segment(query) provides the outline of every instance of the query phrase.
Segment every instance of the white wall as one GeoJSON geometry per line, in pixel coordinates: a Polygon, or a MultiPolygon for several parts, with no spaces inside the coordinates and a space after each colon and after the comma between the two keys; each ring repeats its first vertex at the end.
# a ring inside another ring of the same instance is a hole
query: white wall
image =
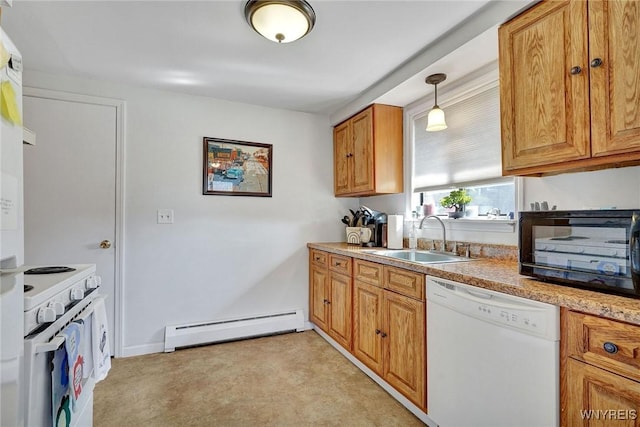
{"type": "Polygon", "coordinates": [[[343,241],[344,228],[339,219],[358,203],[358,199],[338,199],[333,196],[332,135],[328,117],[267,108],[213,99],[26,71],[24,85],[126,100],[125,199],[124,331],[124,354],[136,354],[161,350],[165,325],[228,318],[298,308],[308,309],[308,267],[306,243],[312,241],[343,241]],[[204,136],[273,144],[273,197],[202,196],[202,140],[204,136]],[[175,209],[175,224],[156,225],[156,210],[160,208],[175,209]]]}
{"type": "Polygon", "coordinates": [[[589,172],[571,173],[539,178],[524,178],[524,209],[530,209],[530,202],[547,200],[550,206],[557,205],[557,209],[587,209],[610,208],[615,207],[619,209],[630,208],[640,208],[640,166],[617,168],[589,172]]]}

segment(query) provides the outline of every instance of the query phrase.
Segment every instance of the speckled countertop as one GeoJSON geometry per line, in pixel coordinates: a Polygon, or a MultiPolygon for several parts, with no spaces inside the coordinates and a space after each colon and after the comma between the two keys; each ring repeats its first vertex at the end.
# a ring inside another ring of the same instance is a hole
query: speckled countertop
{"type": "Polygon", "coordinates": [[[344,243],[309,243],[307,247],[365,260],[399,267],[426,274],[504,293],[565,307],[583,312],[640,325],[640,300],[546,283],[519,274],[517,262],[510,260],[482,259],[466,262],[445,263],[424,265],[366,253],[373,248],[364,248],[344,243]]]}

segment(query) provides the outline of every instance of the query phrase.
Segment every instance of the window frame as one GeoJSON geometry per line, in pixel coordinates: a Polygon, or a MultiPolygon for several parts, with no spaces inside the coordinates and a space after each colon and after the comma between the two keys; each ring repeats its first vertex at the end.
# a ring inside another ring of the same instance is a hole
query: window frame
{"type": "MultiPolygon", "coordinates": [[[[432,108],[434,101],[434,94],[432,93],[404,107],[404,178],[405,190],[404,194],[405,218],[412,218],[412,198],[415,190],[413,181],[414,171],[414,121],[417,117],[421,117],[432,108]]],[[[446,112],[446,107],[473,96],[499,84],[498,64],[496,60],[460,79],[456,82],[439,89],[439,105],[446,112]]],[[[523,181],[521,177],[514,177],[515,205],[514,219],[461,218],[457,219],[450,219],[444,216],[439,217],[453,229],[490,232],[516,232],[515,228],[519,211],[523,210],[523,181]]],[[[496,182],[503,180],[504,176],[496,177],[496,182]]],[[[488,183],[492,180],[484,180],[488,183]]]]}

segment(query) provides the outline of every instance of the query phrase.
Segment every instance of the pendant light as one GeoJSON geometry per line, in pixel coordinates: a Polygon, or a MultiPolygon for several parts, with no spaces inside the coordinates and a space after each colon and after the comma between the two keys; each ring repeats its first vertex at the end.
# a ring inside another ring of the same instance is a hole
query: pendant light
{"type": "Polygon", "coordinates": [[[300,39],[310,32],[315,23],[315,13],[311,6],[305,0],[249,0],[245,5],[244,13],[247,21],[253,29],[264,37],[272,41],[279,43],[288,43],[300,39]]]}
{"type": "Polygon", "coordinates": [[[437,74],[433,74],[428,76],[425,81],[428,84],[434,84],[435,90],[434,107],[430,111],[428,115],[426,131],[440,131],[448,128],[446,123],[444,111],[438,106],[437,99],[437,85],[446,79],[446,74],[439,73],[437,74]]]}

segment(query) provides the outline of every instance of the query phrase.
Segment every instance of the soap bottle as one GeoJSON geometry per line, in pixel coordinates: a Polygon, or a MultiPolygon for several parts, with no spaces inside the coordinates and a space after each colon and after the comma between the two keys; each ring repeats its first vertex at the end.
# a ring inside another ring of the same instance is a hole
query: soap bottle
{"type": "Polygon", "coordinates": [[[409,249],[416,249],[417,247],[417,240],[415,226],[415,221],[412,221],[412,227],[410,232],[409,235],[408,241],[409,249]]]}

